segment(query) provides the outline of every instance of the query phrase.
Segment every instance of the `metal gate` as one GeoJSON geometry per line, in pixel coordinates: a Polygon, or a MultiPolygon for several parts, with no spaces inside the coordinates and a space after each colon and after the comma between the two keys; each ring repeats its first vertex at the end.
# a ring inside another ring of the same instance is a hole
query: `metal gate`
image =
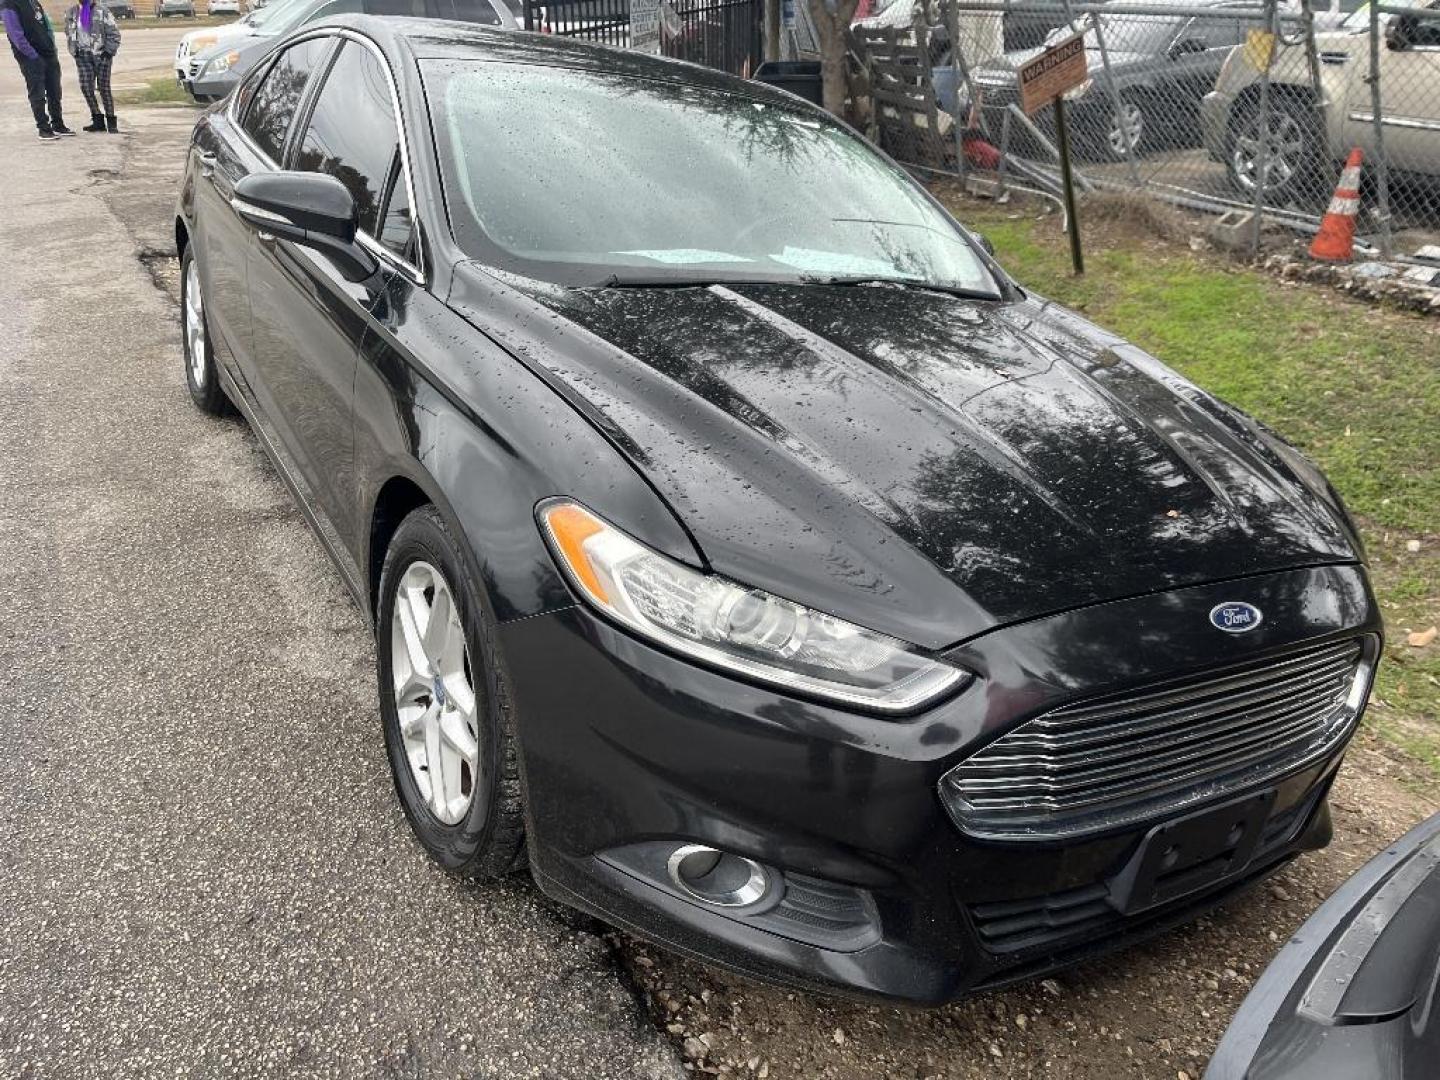
{"type": "MultiPolygon", "coordinates": [[[[748,77],[762,60],[763,0],[666,0],[662,3],[661,44],[663,55],[748,77]]],[[[629,0],[523,0],[524,29],[622,47],[629,46],[629,0]]]]}
{"type": "Polygon", "coordinates": [[[630,20],[628,0],[523,0],[524,29],[622,47],[628,45],[630,20]]]}

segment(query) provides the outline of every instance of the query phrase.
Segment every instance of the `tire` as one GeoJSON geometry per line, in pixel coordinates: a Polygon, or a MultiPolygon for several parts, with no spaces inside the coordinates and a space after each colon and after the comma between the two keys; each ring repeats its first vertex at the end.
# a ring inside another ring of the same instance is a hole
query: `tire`
{"type": "Polygon", "coordinates": [[[1138,157],[1145,153],[1153,141],[1154,133],[1151,112],[1142,96],[1134,93],[1126,93],[1121,96],[1119,109],[1109,108],[1103,113],[1104,117],[1091,137],[1096,158],[1103,161],[1123,162],[1127,159],[1126,140],[1128,136],[1130,154],[1138,157]]]}
{"type": "MultiPolygon", "coordinates": [[[[1281,93],[1272,96],[1269,128],[1271,155],[1265,198],[1268,205],[1282,205],[1294,202],[1306,205],[1328,193],[1320,191],[1319,166],[1322,155],[1322,136],[1313,108],[1294,96],[1281,93]]],[[[1258,101],[1251,101],[1236,109],[1232,116],[1226,144],[1226,166],[1231,186],[1246,199],[1253,199],[1257,182],[1256,172],[1260,130],[1258,101]]]]}
{"type": "Polygon", "coordinates": [[[404,812],[423,848],[446,869],[470,879],[497,879],[524,865],[524,807],[508,678],[498,646],[494,620],[454,535],[434,506],[426,505],[410,513],[400,524],[384,557],[376,623],[378,688],[386,748],[395,788],[404,812]],[[457,620],[432,621],[453,612],[457,620]]]}
{"type": "Polygon", "coordinates": [[[186,245],[180,267],[182,336],[186,383],[192,400],[199,409],[214,416],[225,416],[233,412],[233,407],[220,383],[218,372],[215,365],[198,266],[193,244],[186,245]]]}

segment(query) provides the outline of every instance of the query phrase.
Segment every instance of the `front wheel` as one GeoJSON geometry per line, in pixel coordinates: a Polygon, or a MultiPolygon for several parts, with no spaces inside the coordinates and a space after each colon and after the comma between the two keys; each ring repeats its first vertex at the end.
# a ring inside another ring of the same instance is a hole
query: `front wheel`
{"type": "Polygon", "coordinates": [[[198,262],[192,244],[187,246],[181,259],[181,300],[183,331],[183,347],[187,388],[195,405],[205,412],[219,416],[232,412],[232,406],[219,382],[206,315],[198,262]]]}
{"type": "Polygon", "coordinates": [[[1144,103],[1135,95],[1126,95],[1120,99],[1118,107],[1109,111],[1108,119],[1100,125],[1102,129],[1093,139],[1098,158],[1114,162],[1126,161],[1129,156],[1139,156],[1149,144],[1152,135],[1151,126],[1144,103]]]}
{"type": "Polygon", "coordinates": [[[493,621],[456,539],[437,509],[427,505],[412,512],[400,525],[384,558],[376,625],[380,704],[388,757],[397,794],[418,839],[432,857],[448,869],[473,879],[497,878],[517,867],[523,854],[523,806],[508,687],[493,621]]]}
{"type": "Polygon", "coordinates": [[[1267,162],[1264,198],[1271,205],[1309,201],[1317,198],[1320,133],[1313,110],[1294,98],[1280,96],[1271,102],[1268,122],[1262,127],[1258,102],[1253,102],[1239,111],[1232,122],[1226,163],[1231,185],[1248,200],[1252,200],[1260,183],[1262,161],[1267,162]]]}

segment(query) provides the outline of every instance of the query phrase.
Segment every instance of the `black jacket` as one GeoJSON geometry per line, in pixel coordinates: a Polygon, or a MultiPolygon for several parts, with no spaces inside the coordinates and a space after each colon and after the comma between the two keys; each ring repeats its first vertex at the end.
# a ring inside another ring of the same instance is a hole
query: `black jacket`
{"type": "MultiPolygon", "coordinates": [[[[53,32],[38,0],[0,0],[0,11],[10,10],[15,13],[26,38],[37,53],[44,57],[55,57],[57,53],[53,32]]],[[[18,59],[23,59],[20,53],[12,46],[12,51],[18,59]]]]}

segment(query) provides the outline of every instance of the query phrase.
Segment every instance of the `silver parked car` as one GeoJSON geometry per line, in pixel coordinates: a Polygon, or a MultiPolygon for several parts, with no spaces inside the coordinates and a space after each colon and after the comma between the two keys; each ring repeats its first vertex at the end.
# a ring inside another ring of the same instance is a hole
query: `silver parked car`
{"type": "MultiPolygon", "coordinates": [[[[1369,11],[1364,6],[1348,17],[1339,30],[1316,35],[1325,104],[1317,108],[1306,52],[1300,45],[1281,47],[1271,68],[1272,114],[1268,129],[1269,154],[1268,197],[1274,201],[1323,199],[1333,186],[1336,166],[1357,146],[1369,156],[1374,153],[1374,111],[1371,104],[1369,11]]],[[[1381,119],[1386,156],[1392,173],[1430,181],[1440,179],[1440,18],[1384,17],[1386,41],[1380,52],[1380,77],[1384,95],[1381,119]]],[[[1232,185],[1244,195],[1254,194],[1260,158],[1261,132],[1259,109],[1261,74],[1242,47],[1231,54],[1201,106],[1202,134],[1210,156],[1226,165],[1232,185]]],[[[1440,12],[1440,0],[1423,0],[1411,6],[1440,12]]]]}

